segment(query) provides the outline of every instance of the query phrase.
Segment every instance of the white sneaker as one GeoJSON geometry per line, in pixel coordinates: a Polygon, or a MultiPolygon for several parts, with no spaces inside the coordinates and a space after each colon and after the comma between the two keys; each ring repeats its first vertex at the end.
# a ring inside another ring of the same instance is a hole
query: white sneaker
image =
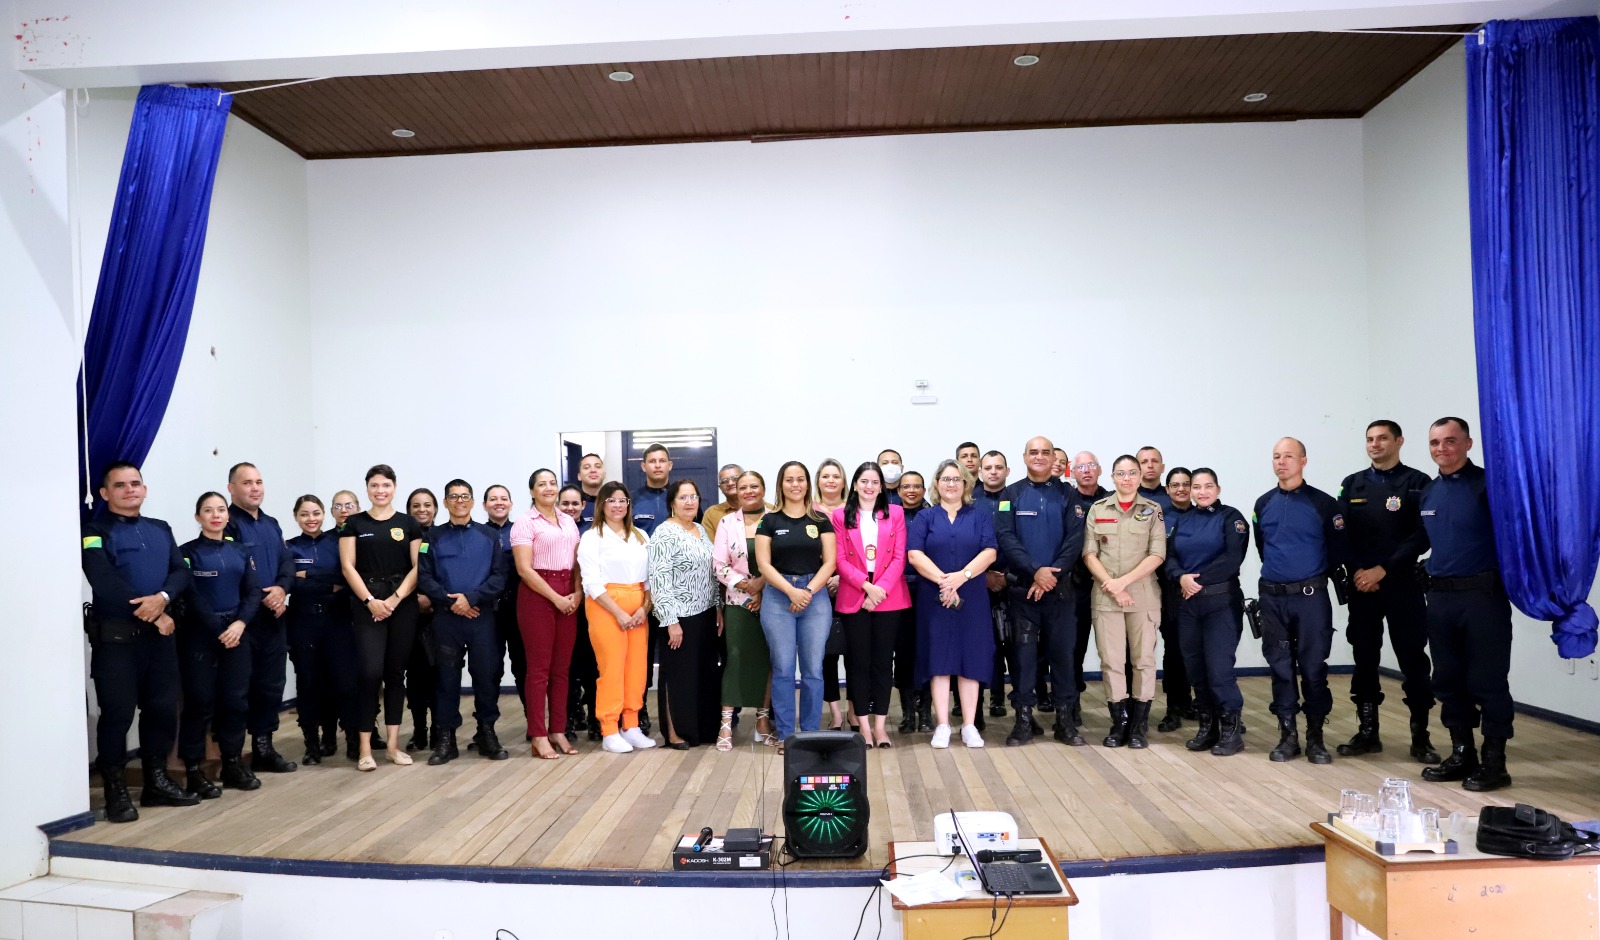
{"type": "Polygon", "coordinates": [[[961,732],[962,741],[968,748],[981,748],[985,746],[984,740],[974,725],[970,724],[962,725],[961,732]]]}
{"type": "Polygon", "coordinates": [[[636,749],[644,749],[656,747],[657,742],[645,734],[637,727],[622,730],[621,736],[624,741],[636,749]]]}
{"type": "Polygon", "coordinates": [[[602,746],[605,751],[616,753],[628,753],[635,749],[621,734],[605,735],[602,741],[602,746]]]}
{"type": "Polygon", "coordinates": [[[951,735],[951,727],[947,724],[940,724],[935,729],[932,735],[931,746],[940,749],[948,748],[951,735]]]}

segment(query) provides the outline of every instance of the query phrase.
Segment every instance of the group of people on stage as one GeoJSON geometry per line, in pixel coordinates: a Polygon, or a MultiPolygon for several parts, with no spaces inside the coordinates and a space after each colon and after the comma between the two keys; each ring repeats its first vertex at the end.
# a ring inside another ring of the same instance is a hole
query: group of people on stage
{"type": "Polygon", "coordinates": [[[1025,442],[1018,481],[1003,454],[966,441],[925,480],[890,449],[848,471],[837,461],[783,463],[773,480],[731,463],[720,470],[714,505],[689,478],[674,479],[668,448],[654,443],[643,454],[640,491],[606,479],[602,458],[585,454],[572,483],[543,468],[528,478],[531,507],[514,521],[511,491],[450,480],[440,499],[420,488],[396,506],[398,475],[382,463],[366,472],[366,510],[354,492],[296,500],[292,539],[263,508],[263,475],[249,462],[231,468],[226,489],[197,499],[198,537],[179,546],[166,523],[141,515],[145,487],[138,466],[119,461],[103,472],[101,512],[83,526],[83,564],[94,598],[86,622],[100,712],[97,761],[112,822],[138,818],[125,777],[126,735],[139,709],[144,805],[187,805],[262,786],[258,774],[296,770],[273,746],[288,659],[294,663],[306,765],[335,754],[338,727],[358,770],[413,763],[412,751],[436,766],[458,758],[463,667],[471,679],[478,756],[507,759],[496,730],[503,663],[508,653],[534,757],[559,759],[583,732],[615,754],[657,746],[644,697],[657,662],[657,714],[666,747],[731,749],[741,710],[754,709],[753,740],[780,750],[793,732],[852,725],[869,745],[888,749],[891,693],[900,692],[901,732],[930,731],[932,747],[984,746],[984,685],[990,718],[1016,713],[1005,744],[1023,746],[1045,731],[1037,715],[1054,712],[1054,739],[1082,747],[1084,664],[1092,624],[1110,716],[1104,746],[1147,748],[1161,635],[1166,708],[1158,732],[1198,723],[1187,749],[1228,757],[1245,746],[1235,659],[1247,608],[1239,573],[1253,535],[1262,570],[1251,620],[1269,667],[1279,740],[1269,759],[1332,762],[1322,731],[1333,704],[1326,669],[1333,631],[1331,591],[1348,606],[1358,732],[1335,750],[1348,757],[1380,751],[1378,663],[1385,620],[1403,675],[1413,758],[1430,765],[1422,776],[1487,791],[1509,785],[1504,747],[1513,730],[1509,687],[1510,608],[1499,574],[1483,471],[1471,462],[1468,423],[1448,416],[1428,429],[1436,478],[1400,464],[1401,427],[1380,419],[1365,432],[1369,464],[1332,496],[1305,483],[1306,448],[1293,437],[1275,443],[1271,462],[1279,485],[1256,500],[1251,518],[1223,503],[1216,471],[1166,466],[1153,446],[1100,465],[1092,452],[1071,457],[1042,435],[1025,442]],[[1442,762],[1428,735],[1436,696],[1452,747],[1442,762]],[[207,729],[221,754],[220,786],[205,773],[207,729]],[[186,772],[181,784],[166,773],[174,742],[186,772]],[[409,705],[414,735],[403,745],[399,727],[409,705]],[[838,704],[842,657],[849,716],[838,704]],[[486,522],[472,519],[480,494],[486,522]]]}

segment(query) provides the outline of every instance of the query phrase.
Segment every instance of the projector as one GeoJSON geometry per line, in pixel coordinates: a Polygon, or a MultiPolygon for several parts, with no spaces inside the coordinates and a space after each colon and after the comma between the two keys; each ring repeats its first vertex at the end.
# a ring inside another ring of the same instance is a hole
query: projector
{"type": "MultiPolygon", "coordinates": [[[[957,814],[961,831],[965,833],[971,844],[965,846],[964,853],[971,856],[982,850],[1013,850],[1017,848],[1017,828],[1013,817],[1007,813],[995,811],[968,811],[957,814]]],[[[950,813],[936,815],[934,822],[934,840],[940,854],[951,855],[963,853],[962,840],[950,813]]]]}

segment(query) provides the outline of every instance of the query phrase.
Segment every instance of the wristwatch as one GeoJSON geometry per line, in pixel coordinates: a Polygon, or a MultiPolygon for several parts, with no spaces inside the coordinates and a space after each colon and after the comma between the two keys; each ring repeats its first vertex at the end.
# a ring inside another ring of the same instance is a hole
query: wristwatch
{"type": "Polygon", "coordinates": [[[369,605],[378,599],[374,596],[370,596],[365,600],[363,602],[364,605],[369,605]]]}

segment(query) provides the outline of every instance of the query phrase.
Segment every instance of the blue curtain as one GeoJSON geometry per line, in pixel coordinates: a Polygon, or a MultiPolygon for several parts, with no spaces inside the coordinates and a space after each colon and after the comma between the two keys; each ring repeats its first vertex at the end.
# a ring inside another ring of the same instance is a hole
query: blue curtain
{"type": "MultiPolygon", "coordinates": [[[[1466,39],[1471,238],[1477,364],[1486,469],[1496,525],[1496,543],[1508,592],[1515,605],[1532,618],[1553,621],[1553,639],[1564,658],[1586,657],[1596,650],[1596,613],[1586,602],[1600,559],[1600,252],[1600,22],[1590,18],[1489,22],[1483,40],[1466,39]]],[[[1421,368],[1449,368],[1449,363],[1428,363],[1425,349],[1421,368]]]]}
{"type": "Polygon", "coordinates": [[[83,483],[95,491],[104,468],[115,460],[143,461],[154,441],[172,392],[186,340],[205,239],[214,180],[232,97],[213,89],[146,86],[137,98],[84,348],[84,362],[79,379],[80,471],[89,475],[83,483]]]}

